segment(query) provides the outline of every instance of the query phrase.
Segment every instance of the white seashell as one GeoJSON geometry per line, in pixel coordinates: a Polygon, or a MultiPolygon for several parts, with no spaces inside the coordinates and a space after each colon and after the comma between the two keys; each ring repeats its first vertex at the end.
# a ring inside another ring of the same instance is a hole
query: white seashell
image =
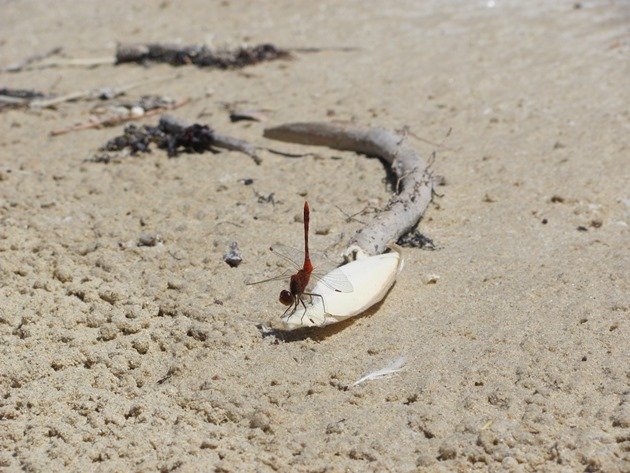
{"type": "Polygon", "coordinates": [[[338,292],[321,282],[317,283],[310,292],[315,295],[308,300],[308,296],[302,296],[305,301],[306,309],[299,303],[297,309],[283,317],[282,321],[287,329],[293,329],[301,327],[322,326],[336,323],[364,312],[370,307],[382,300],[395,281],[404,264],[399,247],[393,245],[389,247],[394,251],[374,256],[358,255],[358,259],[335,269],[327,274],[332,275],[336,272],[342,272],[353,286],[353,292],[338,292]]]}

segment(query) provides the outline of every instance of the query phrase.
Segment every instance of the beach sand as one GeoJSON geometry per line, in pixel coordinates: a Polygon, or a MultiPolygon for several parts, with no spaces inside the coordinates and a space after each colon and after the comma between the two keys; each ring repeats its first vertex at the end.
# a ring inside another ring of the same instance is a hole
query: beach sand
{"type": "MultiPolygon", "coordinates": [[[[172,113],[258,145],[309,155],[293,159],[262,151],[260,167],[240,152],[185,154],[169,159],[161,149],[106,164],[84,161],[124,126],[49,136],[50,131],[88,120],[95,102],[77,101],[42,110],[13,109],[0,112],[0,471],[17,471],[262,471],[332,472],[343,471],[630,471],[630,439],[628,238],[630,157],[629,5],[623,2],[413,1],[269,1],[57,2],[0,1],[0,68],[59,45],[68,58],[113,57],[117,42],[165,41],[218,46],[271,42],[280,47],[357,48],[294,53],[294,60],[267,62],[240,70],[210,70],[161,64],[50,68],[0,74],[0,87],[27,88],[62,94],[147,80],[118,101],[154,93],[192,101],[172,113]],[[299,247],[303,232],[299,217],[305,199],[311,204],[312,248],[341,252],[350,238],[391,197],[382,163],[353,153],[274,142],[262,138],[263,127],[294,121],[325,121],[334,119],[407,131],[407,142],[427,158],[436,152],[432,170],[445,178],[418,229],[436,244],[436,250],[405,249],[405,268],[385,300],[374,311],[338,326],[288,334],[268,333],[263,326],[277,325],[284,308],[276,299],[283,282],[247,287],[244,282],[276,268],[268,245],[278,242],[299,247]],[[402,372],[351,387],[359,377],[402,356],[408,360],[402,372]],[[266,111],[267,122],[230,122],[225,105],[266,111]],[[231,241],[238,242],[244,263],[232,269],[222,259],[231,241]],[[141,234],[161,235],[156,246],[136,246],[141,234]]],[[[156,124],[155,116],[137,123],[156,124]]]]}

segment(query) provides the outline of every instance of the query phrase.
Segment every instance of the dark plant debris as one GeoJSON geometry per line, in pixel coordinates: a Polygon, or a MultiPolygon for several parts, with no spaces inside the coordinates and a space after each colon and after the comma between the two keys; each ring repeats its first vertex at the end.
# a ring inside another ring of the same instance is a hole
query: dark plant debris
{"type": "Polygon", "coordinates": [[[257,203],[269,204],[269,203],[275,206],[278,201],[276,201],[274,192],[272,192],[266,196],[254,190],[254,193],[257,198],[257,203]]]}
{"type": "Polygon", "coordinates": [[[118,151],[129,150],[132,155],[151,152],[150,144],[154,144],[157,148],[167,150],[168,157],[177,157],[181,152],[188,153],[202,153],[206,151],[217,152],[212,148],[213,138],[213,131],[206,125],[194,124],[178,131],[164,130],[160,125],[156,126],[130,124],[125,127],[123,134],[109,140],[99,151],[118,151]]]}
{"type": "Polygon", "coordinates": [[[271,44],[264,44],[233,49],[212,49],[206,46],[183,46],[174,44],[156,43],[146,44],[118,44],[116,52],[116,64],[133,63],[146,64],[150,62],[166,63],[175,66],[193,64],[198,66],[222,69],[233,69],[240,68],[266,61],[290,58],[290,53],[271,44]]]}
{"type": "Polygon", "coordinates": [[[429,250],[436,250],[437,248],[435,244],[432,239],[422,234],[417,230],[412,231],[414,232],[409,232],[402,236],[398,239],[397,244],[403,247],[413,248],[417,248],[429,250]]]}
{"type": "Polygon", "coordinates": [[[195,123],[189,124],[168,115],[163,115],[157,126],[129,124],[124,129],[123,134],[110,140],[98,150],[105,153],[94,155],[90,161],[109,163],[115,157],[107,153],[119,153],[124,151],[132,155],[151,152],[152,145],[160,149],[165,149],[169,157],[175,157],[182,153],[202,153],[208,151],[216,153],[220,148],[239,151],[252,157],[256,164],[260,164],[260,159],[256,153],[256,148],[245,141],[216,133],[207,125],[195,123]]]}

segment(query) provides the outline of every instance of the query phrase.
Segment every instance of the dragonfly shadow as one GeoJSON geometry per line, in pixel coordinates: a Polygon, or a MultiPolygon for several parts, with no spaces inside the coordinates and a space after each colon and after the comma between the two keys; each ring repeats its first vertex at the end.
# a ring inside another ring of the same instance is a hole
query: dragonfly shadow
{"type": "Polygon", "coordinates": [[[272,336],[278,340],[284,342],[289,343],[301,341],[308,339],[319,342],[323,341],[339,333],[352,325],[358,320],[369,317],[376,313],[380,308],[392,288],[390,288],[385,296],[380,301],[363,312],[357,315],[336,323],[320,327],[305,327],[292,330],[285,330],[274,328],[268,329],[268,331],[263,333],[263,337],[272,336]]]}

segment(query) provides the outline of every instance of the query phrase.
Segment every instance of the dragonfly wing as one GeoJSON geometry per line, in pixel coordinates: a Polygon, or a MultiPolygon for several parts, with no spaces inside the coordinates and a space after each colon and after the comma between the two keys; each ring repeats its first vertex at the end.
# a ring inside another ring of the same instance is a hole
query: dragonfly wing
{"type": "Polygon", "coordinates": [[[336,268],[326,274],[314,273],[312,275],[315,279],[323,284],[329,288],[337,292],[348,293],[353,292],[354,288],[353,288],[352,284],[347,277],[340,268],[336,268]]]}
{"type": "MultiPolygon", "coordinates": [[[[329,259],[325,253],[311,252],[311,258],[316,268],[311,275],[314,280],[320,281],[325,285],[334,291],[348,293],[353,291],[353,286],[343,272],[329,259]]],[[[275,244],[269,249],[274,253],[289,263],[297,270],[302,269],[304,260],[304,252],[302,250],[281,244],[275,244]]]]}
{"type": "Polygon", "coordinates": [[[277,243],[270,247],[270,251],[283,259],[290,264],[296,269],[301,269],[303,265],[304,259],[304,251],[285,245],[277,243]]]}
{"type": "Polygon", "coordinates": [[[268,278],[267,278],[260,280],[252,281],[248,281],[244,284],[249,285],[254,285],[273,281],[284,280],[288,280],[294,272],[290,269],[286,269],[282,274],[268,278]]]}

